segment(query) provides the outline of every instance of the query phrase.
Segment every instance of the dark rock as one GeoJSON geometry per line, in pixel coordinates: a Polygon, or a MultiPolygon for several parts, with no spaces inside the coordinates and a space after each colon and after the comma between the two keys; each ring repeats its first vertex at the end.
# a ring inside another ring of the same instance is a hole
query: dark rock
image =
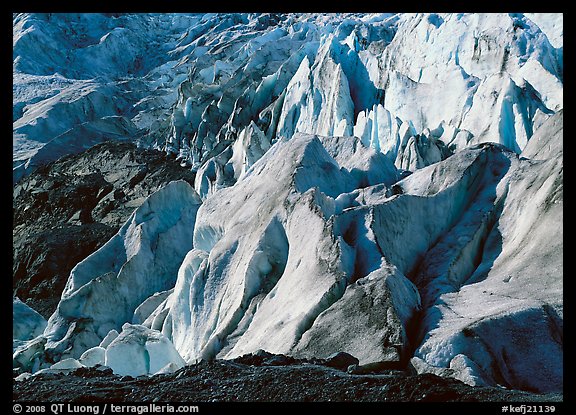
{"type": "Polygon", "coordinates": [[[99,372],[104,375],[112,375],[113,373],[112,369],[106,366],[102,365],[97,365],[93,368],[99,372]]]}
{"type": "Polygon", "coordinates": [[[359,360],[353,356],[345,352],[337,352],[327,358],[324,364],[326,366],[331,367],[345,371],[346,371],[349,366],[354,365],[359,365],[359,360]]]}
{"type": "Polygon", "coordinates": [[[403,190],[403,189],[400,185],[396,184],[394,185],[393,185],[391,189],[392,193],[392,195],[399,195],[404,193],[403,190]]]}
{"type": "Polygon", "coordinates": [[[258,350],[251,355],[253,356],[265,358],[268,358],[273,356],[275,355],[262,349],[260,349],[258,350]]]}
{"type": "Polygon", "coordinates": [[[260,349],[255,352],[250,354],[243,355],[237,358],[233,359],[234,362],[239,363],[246,365],[257,366],[261,366],[264,361],[271,358],[275,356],[275,355],[264,350],[260,349]]]}
{"type": "Polygon", "coordinates": [[[149,170],[148,170],[147,166],[143,165],[145,166],[140,167],[138,171],[129,181],[129,188],[131,189],[137,184],[141,182],[145,177],[149,170]]]}
{"type": "Polygon", "coordinates": [[[291,365],[297,362],[293,357],[284,355],[274,355],[273,357],[267,358],[263,361],[263,365],[270,366],[284,366],[291,365]]]}
{"type": "MultiPolygon", "coordinates": [[[[203,361],[184,368],[175,373],[136,379],[126,376],[111,375],[104,377],[90,376],[99,369],[78,369],[66,375],[40,375],[18,382],[13,382],[13,401],[73,402],[82,401],[150,402],[154,401],[207,402],[305,401],[392,402],[426,401],[551,402],[563,401],[562,394],[539,394],[488,387],[472,387],[454,379],[427,374],[411,376],[393,372],[385,374],[353,375],[335,371],[319,365],[298,365],[255,367],[228,361],[203,361]]],[[[280,356],[260,353],[268,359],[280,356]]]]}
{"type": "Polygon", "coordinates": [[[18,234],[19,238],[14,240],[13,293],[23,300],[47,319],[55,309],[67,280],[70,271],[77,263],[96,250],[114,234],[116,230],[108,226],[98,223],[79,225],[72,225],[64,224],[54,228],[35,233],[29,228],[18,234]]]}
{"type": "Polygon", "coordinates": [[[193,185],[195,174],[168,159],[159,151],[138,148],[131,143],[107,142],[95,146],[82,153],[67,156],[39,168],[33,173],[16,184],[13,193],[13,293],[46,318],[54,312],[70,272],[75,265],[100,247],[115,234],[137,206],[126,201],[142,200],[157,189],[173,180],[182,179],[193,185]]]}
{"type": "Polygon", "coordinates": [[[99,191],[99,192],[97,195],[97,199],[100,200],[108,194],[114,189],[113,185],[109,183],[106,183],[99,191]]]}
{"type": "Polygon", "coordinates": [[[108,370],[101,370],[100,368],[92,367],[84,367],[76,369],[72,372],[75,376],[86,378],[92,378],[105,376],[113,373],[110,368],[106,368],[108,370]]]}
{"type": "Polygon", "coordinates": [[[361,374],[380,373],[390,371],[404,371],[404,365],[399,361],[381,361],[379,362],[374,362],[363,365],[352,365],[348,367],[347,372],[353,374],[361,374]]]}
{"type": "Polygon", "coordinates": [[[114,192],[113,197],[114,195],[114,199],[120,201],[125,198],[126,195],[124,191],[120,189],[116,189],[114,192]]]}
{"type": "Polygon", "coordinates": [[[80,212],[80,214],[79,219],[82,224],[85,224],[94,223],[94,219],[92,218],[91,211],[90,209],[82,209],[80,212]]]}

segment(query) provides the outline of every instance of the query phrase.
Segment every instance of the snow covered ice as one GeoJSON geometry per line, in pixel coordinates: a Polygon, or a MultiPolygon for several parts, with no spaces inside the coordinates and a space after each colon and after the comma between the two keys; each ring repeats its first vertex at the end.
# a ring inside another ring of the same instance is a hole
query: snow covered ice
{"type": "Polygon", "coordinates": [[[165,374],[202,359],[233,358],[259,350],[305,357],[327,357],[341,351],[352,354],[363,368],[405,367],[455,378],[472,385],[494,385],[540,392],[561,391],[563,378],[563,14],[394,13],[376,14],[37,15],[20,13],[14,17],[13,181],[18,180],[43,164],[107,139],[130,140],[162,151],[196,173],[194,186],[176,180],[147,198],[113,238],[73,268],[56,311],[47,322],[14,298],[14,365],[32,373],[103,364],[126,376],[165,374]]]}

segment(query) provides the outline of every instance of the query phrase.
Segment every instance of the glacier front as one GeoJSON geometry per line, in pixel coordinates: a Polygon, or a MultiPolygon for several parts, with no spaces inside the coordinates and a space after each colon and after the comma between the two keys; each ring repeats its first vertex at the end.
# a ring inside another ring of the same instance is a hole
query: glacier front
{"type": "Polygon", "coordinates": [[[230,359],[259,351],[311,358],[346,352],[358,358],[360,372],[405,369],[455,378],[471,385],[486,385],[540,392],[563,391],[563,65],[562,14],[419,13],[415,14],[213,14],[199,15],[15,15],[14,20],[14,182],[45,163],[107,139],[131,140],[158,150],[195,172],[194,185],[178,179],[149,195],[111,239],[73,268],[56,310],[47,322],[15,297],[14,302],[13,362],[22,372],[43,373],[105,364],[121,375],[137,376],[169,373],[202,360],[230,359]],[[53,45],[64,38],[68,53],[41,51],[36,43],[53,45]]]}

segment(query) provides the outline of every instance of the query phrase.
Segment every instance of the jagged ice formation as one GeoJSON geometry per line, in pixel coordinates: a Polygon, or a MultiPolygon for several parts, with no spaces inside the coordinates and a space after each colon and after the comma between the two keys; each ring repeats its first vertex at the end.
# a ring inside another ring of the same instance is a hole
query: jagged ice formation
{"type": "Polygon", "coordinates": [[[196,172],[194,188],[184,181],[173,182],[151,195],[110,241],[73,268],[57,309],[47,323],[15,298],[13,318],[25,321],[14,334],[14,366],[36,373],[105,363],[118,373],[132,375],[166,373],[202,359],[233,358],[262,349],[275,353],[322,358],[343,350],[357,357],[366,370],[410,365],[417,371],[454,377],[472,385],[495,385],[541,392],[562,390],[563,330],[563,42],[561,14],[425,14],[273,15],[243,14],[99,16],[14,16],[14,181],[38,165],[105,139],[130,139],[166,152],[196,172]],[[54,45],[60,40],[66,47],[57,51],[54,45]]]}

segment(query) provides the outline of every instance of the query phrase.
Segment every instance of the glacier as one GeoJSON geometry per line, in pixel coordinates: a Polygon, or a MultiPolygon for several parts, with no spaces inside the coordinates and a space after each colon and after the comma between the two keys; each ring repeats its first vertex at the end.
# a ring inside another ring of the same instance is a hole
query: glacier
{"type": "MultiPolygon", "coordinates": [[[[231,184],[239,177],[237,154],[233,157],[232,144],[245,128],[254,131],[253,122],[269,141],[298,132],[323,135],[356,135],[403,166],[411,165],[406,154],[405,135],[442,138],[441,142],[456,150],[472,142],[494,141],[520,152],[536,128],[563,105],[562,14],[395,14],[373,15],[351,14],[216,14],[196,15],[174,14],[142,14],[111,16],[96,14],[55,14],[17,14],[13,26],[13,170],[14,182],[45,163],[72,152],[78,152],[104,140],[135,140],[144,145],[163,149],[194,169],[201,169],[204,180],[217,186],[231,184]]],[[[418,168],[447,156],[433,139],[432,154],[416,163],[418,168]]]]}
{"type": "Polygon", "coordinates": [[[18,342],[30,340],[42,334],[47,325],[47,321],[33,309],[23,302],[17,297],[13,297],[13,318],[14,322],[13,327],[13,339],[15,340],[15,344],[18,342]]]}
{"type": "Polygon", "coordinates": [[[231,359],[260,350],[301,357],[327,357],[342,351],[357,357],[360,370],[404,369],[453,377],[471,385],[488,385],[542,392],[563,390],[563,14],[520,13],[280,14],[217,14],[55,15],[18,14],[13,17],[14,183],[44,164],[106,140],[129,140],[164,152],[196,173],[194,185],[175,180],[146,198],[113,238],[73,268],[56,310],[47,322],[15,297],[14,302],[13,362],[22,371],[39,374],[105,364],[121,375],[138,376],[172,372],[201,360],[231,359]]]}

